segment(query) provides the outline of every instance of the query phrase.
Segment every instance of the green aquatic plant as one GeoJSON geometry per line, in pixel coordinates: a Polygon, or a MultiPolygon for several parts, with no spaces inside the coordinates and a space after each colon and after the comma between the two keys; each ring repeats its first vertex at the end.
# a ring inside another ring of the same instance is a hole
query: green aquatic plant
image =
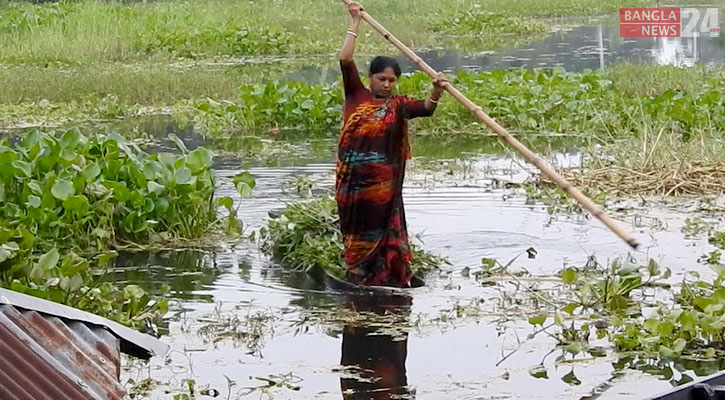
{"type": "MultiPolygon", "coordinates": [[[[613,83],[605,71],[572,73],[558,67],[551,70],[529,70],[521,69],[480,72],[460,71],[451,79],[455,86],[496,120],[520,134],[538,133],[577,135],[589,140],[598,142],[620,137],[642,136],[647,128],[641,121],[657,121],[658,125],[676,133],[684,140],[699,136],[701,132],[716,133],[725,131],[725,115],[723,103],[725,92],[718,75],[708,79],[693,92],[666,90],[660,94],[634,96],[613,83]]],[[[295,128],[313,132],[334,132],[340,127],[342,96],[338,85],[272,81],[265,84],[246,85],[241,88],[239,99],[230,102],[198,101],[193,103],[193,109],[183,117],[192,121],[203,131],[215,134],[244,128],[285,129],[295,128]]],[[[464,131],[486,131],[485,127],[468,111],[448,97],[444,97],[434,117],[415,121],[416,131],[439,132],[464,131]]],[[[430,80],[425,74],[417,72],[403,77],[398,84],[399,92],[415,97],[424,98],[430,89],[430,80]]]]}
{"type": "Polygon", "coordinates": [[[190,21],[188,25],[163,26],[154,26],[152,30],[139,32],[135,40],[137,49],[144,52],[151,53],[163,51],[177,57],[199,58],[218,55],[241,56],[279,54],[286,54],[294,51],[291,42],[292,35],[288,32],[268,27],[260,28],[228,23],[217,26],[209,26],[198,28],[190,28],[194,23],[190,21]]]}
{"type": "Polygon", "coordinates": [[[192,112],[181,114],[180,119],[192,121],[201,131],[214,136],[232,130],[243,128],[258,128],[265,129],[282,127],[287,129],[294,128],[315,132],[330,132],[340,124],[342,108],[342,94],[337,86],[328,84],[312,85],[301,82],[289,82],[271,81],[264,84],[244,85],[239,90],[239,98],[235,101],[225,101],[219,102],[209,99],[193,102],[192,112]]]}
{"type": "MultiPolygon", "coordinates": [[[[337,204],[333,197],[326,196],[318,199],[289,204],[278,217],[269,219],[266,227],[260,228],[260,235],[261,247],[264,252],[273,256],[285,266],[291,269],[311,272],[316,268],[322,268],[332,274],[341,278],[345,277],[345,266],[342,256],[343,247],[342,236],[339,229],[337,204]]],[[[413,254],[412,269],[414,274],[422,274],[445,263],[444,259],[422,250],[412,242],[413,254]]]]}
{"type": "MultiPolygon", "coordinates": [[[[119,287],[103,279],[105,268],[117,249],[129,247],[138,248],[150,244],[168,244],[202,237],[223,220],[236,220],[231,198],[214,199],[215,178],[211,168],[212,152],[202,147],[189,151],[178,138],[172,137],[182,154],[146,153],[135,144],[115,134],[107,136],[86,136],[75,128],[58,135],[32,130],[11,147],[5,139],[0,144],[0,226],[0,285],[18,291],[81,308],[129,325],[141,326],[164,314],[167,306],[164,300],[152,298],[136,284],[119,287]],[[230,210],[228,216],[219,218],[216,212],[221,205],[230,210]]],[[[241,173],[234,181],[240,193],[247,195],[254,183],[250,176],[241,173]]]]}
{"type": "Polygon", "coordinates": [[[531,292],[544,301],[538,303],[540,307],[529,319],[529,323],[555,338],[566,352],[573,355],[589,352],[600,354],[600,348],[591,344],[594,339],[607,339],[621,357],[633,354],[666,360],[679,359],[709,360],[725,354],[725,290],[723,286],[725,274],[721,273],[714,280],[703,280],[697,272],[688,272],[679,286],[666,283],[671,276],[671,270],[661,267],[653,260],[643,267],[631,259],[617,259],[608,266],[602,266],[592,260],[583,268],[568,267],[561,271],[561,287],[531,292]]]}
{"type": "Polygon", "coordinates": [[[473,35],[485,37],[500,35],[524,35],[535,36],[547,31],[547,26],[531,18],[526,18],[481,10],[480,4],[474,4],[473,8],[459,13],[454,16],[449,20],[441,20],[436,23],[432,27],[434,31],[443,33],[461,35],[473,35]]]}

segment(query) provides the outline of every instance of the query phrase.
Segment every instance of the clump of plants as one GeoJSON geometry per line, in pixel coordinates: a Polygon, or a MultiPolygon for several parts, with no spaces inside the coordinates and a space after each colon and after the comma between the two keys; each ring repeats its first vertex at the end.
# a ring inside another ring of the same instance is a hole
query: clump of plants
{"type": "MultiPolygon", "coordinates": [[[[201,146],[189,152],[179,138],[173,137],[182,154],[147,153],[118,135],[87,137],[75,128],[58,135],[36,131],[28,133],[12,147],[5,139],[0,144],[0,203],[0,285],[21,292],[80,308],[132,326],[143,326],[159,318],[166,310],[166,300],[152,298],[140,287],[131,284],[122,288],[101,279],[107,263],[119,248],[142,248],[152,244],[165,244],[202,237],[225,220],[227,226],[237,219],[231,198],[213,199],[215,180],[211,167],[212,153],[201,146]],[[227,217],[218,218],[217,211],[220,205],[228,209],[227,217]]],[[[241,193],[250,191],[254,181],[246,174],[241,174],[234,179],[241,193]]]]}
{"type": "MultiPolygon", "coordinates": [[[[318,199],[290,204],[284,209],[278,217],[269,219],[266,227],[260,228],[260,238],[262,250],[278,259],[283,265],[291,269],[309,272],[318,267],[322,268],[334,276],[344,278],[346,274],[346,269],[342,254],[344,246],[339,228],[339,219],[337,211],[337,204],[331,196],[326,196],[318,199]]],[[[448,261],[422,250],[412,242],[413,258],[411,268],[414,274],[420,275],[448,261]]]]}
{"type": "Polygon", "coordinates": [[[339,86],[330,84],[312,85],[302,82],[290,82],[271,81],[264,84],[244,85],[239,90],[239,98],[235,101],[225,101],[219,102],[209,99],[193,102],[191,112],[182,113],[178,118],[184,123],[193,122],[198,129],[213,136],[242,128],[268,129],[273,128],[300,129],[318,133],[329,132],[340,126],[343,99],[339,86]]]}
{"type": "Polygon", "coordinates": [[[237,24],[227,23],[217,26],[208,26],[197,28],[190,22],[191,26],[159,26],[150,31],[139,32],[135,42],[137,47],[140,51],[151,53],[162,51],[167,52],[177,57],[187,57],[191,58],[220,55],[240,56],[276,54],[287,54],[293,51],[291,40],[292,35],[288,32],[271,28],[253,28],[237,24]]]}
{"type": "Polygon", "coordinates": [[[547,32],[547,26],[530,18],[524,18],[486,11],[482,10],[479,4],[475,4],[472,9],[460,12],[451,19],[442,21],[433,26],[434,31],[443,33],[461,35],[476,35],[485,37],[489,36],[506,34],[513,35],[532,35],[543,34],[547,32]]]}
{"type": "MultiPolygon", "coordinates": [[[[725,131],[725,114],[722,103],[725,93],[718,76],[708,77],[696,91],[687,92],[668,90],[655,94],[632,95],[621,85],[615,85],[605,71],[572,73],[558,67],[551,70],[502,70],[479,72],[460,71],[451,79],[454,85],[495,119],[519,134],[531,132],[574,135],[591,142],[608,141],[615,138],[640,137],[651,127],[643,125],[642,121],[658,121],[659,125],[686,141],[703,133],[715,133],[725,131]]],[[[300,82],[274,82],[243,86],[238,100],[230,102],[200,101],[193,104],[193,109],[182,118],[195,122],[201,130],[214,133],[229,131],[240,128],[295,128],[315,132],[328,132],[340,128],[342,96],[339,85],[312,85],[300,82]]],[[[415,121],[416,129],[430,132],[487,130],[472,114],[449,98],[445,96],[434,117],[415,121]]],[[[417,72],[402,78],[397,86],[400,92],[415,97],[424,98],[430,89],[430,80],[425,74],[417,72]]]]}
{"type": "MultiPolygon", "coordinates": [[[[493,260],[484,259],[483,267],[475,275],[487,284],[492,283],[491,276],[502,274],[526,289],[521,297],[512,296],[504,300],[503,307],[511,311],[513,307],[528,315],[528,322],[536,328],[536,334],[544,333],[556,339],[565,352],[574,356],[584,352],[597,357],[606,354],[601,344],[608,343],[622,359],[631,356],[663,360],[697,360],[706,361],[721,358],[725,351],[725,269],[720,260],[720,252],[716,251],[701,260],[717,273],[714,279],[703,279],[698,272],[689,271],[679,285],[670,283],[671,271],[651,259],[647,265],[641,265],[629,258],[617,259],[608,265],[601,265],[592,257],[584,267],[567,267],[560,272],[560,285],[540,283],[530,286],[517,274],[493,260]]],[[[716,234],[711,243],[719,244],[716,234]]]]}

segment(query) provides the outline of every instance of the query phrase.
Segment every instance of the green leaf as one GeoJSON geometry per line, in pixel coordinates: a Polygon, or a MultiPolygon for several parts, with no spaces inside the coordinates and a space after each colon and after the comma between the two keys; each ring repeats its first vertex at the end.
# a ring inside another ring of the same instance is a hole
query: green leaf
{"type": "Polygon", "coordinates": [[[208,150],[203,147],[199,147],[194,150],[188,154],[186,164],[194,174],[198,173],[202,170],[211,166],[212,158],[212,153],[208,150]]]}
{"type": "Polygon", "coordinates": [[[489,271],[494,268],[496,264],[496,260],[495,259],[487,258],[482,258],[481,262],[484,269],[484,270],[489,271]]]}
{"type": "Polygon", "coordinates": [[[650,276],[654,276],[659,274],[660,270],[659,266],[655,260],[651,259],[650,260],[648,264],[648,272],[650,276]]]}
{"type": "Polygon", "coordinates": [[[188,153],[188,150],[184,143],[176,134],[172,133],[171,132],[168,136],[168,137],[176,146],[182,154],[184,154],[188,153]]]}
{"type": "Polygon", "coordinates": [[[40,208],[41,204],[41,198],[37,196],[33,195],[30,195],[26,204],[31,207],[36,208],[40,208]]]}
{"type": "Polygon", "coordinates": [[[233,199],[230,197],[225,196],[225,197],[218,198],[217,201],[219,205],[224,207],[230,211],[233,207],[233,199]]]}
{"type": "Polygon", "coordinates": [[[555,313],[554,322],[556,326],[562,326],[564,326],[563,325],[565,321],[564,315],[559,312],[557,312],[555,313]]]}
{"type": "Polygon", "coordinates": [[[610,308],[613,310],[623,310],[627,308],[628,304],[628,299],[621,295],[616,295],[614,296],[613,296],[609,303],[610,308]]]}
{"type": "Polygon", "coordinates": [[[679,316],[678,321],[684,330],[688,331],[692,331],[695,329],[697,321],[693,315],[693,312],[685,311],[679,316]]]}
{"type": "Polygon", "coordinates": [[[673,350],[666,346],[660,344],[659,349],[659,353],[660,357],[667,360],[668,359],[674,359],[678,357],[676,353],[673,350]]]}
{"type": "Polygon", "coordinates": [[[41,256],[40,257],[36,266],[40,268],[44,271],[47,271],[56,267],[59,260],[59,253],[55,247],[53,249],[46,253],[41,256]]]}
{"type": "Polygon", "coordinates": [[[146,294],[144,290],[140,287],[137,285],[132,285],[134,284],[130,285],[127,285],[123,290],[125,297],[130,299],[139,300],[146,294]]]}
{"type": "Polygon", "coordinates": [[[250,197],[252,194],[252,188],[247,184],[243,182],[236,183],[236,187],[239,193],[242,197],[250,197]]]}
{"type": "Polygon", "coordinates": [[[576,386],[581,384],[581,381],[575,376],[573,368],[572,370],[561,378],[561,380],[568,384],[572,386],[576,386]]]}
{"type": "Polygon", "coordinates": [[[147,184],[147,188],[148,192],[157,194],[158,195],[162,194],[164,192],[165,188],[164,186],[159,184],[156,182],[152,181],[148,181],[147,184]]]}
{"type": "Polygon", "coordinates": [[[101,172],[101,170],[98,164],[94,162],[89,164],[83,169],[81,173],[84,178],[89,182],[93,181],[101,172]]]}
{"type": "Polygon", "coordinates": [[[546,316],[545,315],[543,316],[539,316],[529,317],[528,322],[532,325],[543,325],[546,320],[546,316]]]}
{"type": "Polygon", "coordinates": [[[79,213],[83,213],[87,211],[89,206],[88,200],[85,196],[81,195],[73,195],[75,196],[70,196],[65,200],[63,202],[63,206],[66,210],[73,211],[79,213]]]}
{"type": "Polygon", "coordinates": [[[308,99],[309,100],[304,101],[300,106],[303,110],[310,110],[314,108],[314,103],[313,101],[308,99]]]}
{"type": "Polygon", "coordinates": [[[565,348],[566,351],[573,355],[577,355],[581,352],[583,348],[581,343],[577,342],[573,342],[568,344],[565,348]]]}
{"type": "MultiPolygon", "coordinates": [[[[21,173],[20,177],[30,177],[32,173],[32,168],[30,163],[23,161],[19,160],[15,160],[10,164],[17,170],[15,171],[21,173]]],[[[18,173],[14,174],[17,178],[18,174],[18,173]]]]}
{"type": "Polygon", "coordinates": [[[185,167],[181,167],[181,168],[176,170],[174,174],[174,180],[179,184],[188,184],[192,182],[192,174],[189,168],[185,167]]]}
{"type": "Polygon", "coordinates": [[[673,333],[674,329],[674,325],[672,322],[668,321],[663,321],[658,324],[657,329],[657,333],[661,336],[665,337],[669,336],[673,333]]]}
{"type": "Polygon", "coordinates": [[[705,354],[705,358],[714,358],[716,354],[716,350],[714,348],[710,347],[706,349],[705,354]]]}
{"type": "Polygon", "coordinates": [[[249,172],[245,171],[245,172],[238,174],[233,177],[233,182],[236,186],[239,183],[244,183],[253,189],[255,187],[256,183],[254,177],[249,172]]]}
{"type": "Polygon", "coordinates": [[[62,179],[56,180],[51,189],[51,192],[54,197],[62,201],[66,200],[70,196],[75,194],[75,190],[73,185],[70,181],[62,179]]]}
{"type": "Polygon", "coordinates": [[[83,283],[83,279],[79,272],[73,275],[74,276],[70,279],[69,290],[72,291],[76,291],[80,289],[82,287],[83,283]]]}
{"type": "Polygon", "coordinates": [[[682,338],[678,338],[673,344],[673,350],[677,353],[682,353],[682,351],[686,348],[687,342],[686,340],[682,338]]]}
{"type": "Polygon", "coordinates": [[[73,149],[77,147],[81,143],[85,142],[85,139],[78,130],[74,128],[65,132],[62,136],[59,142],[61,148],[66,149],[73,149]]]}
{"type": "Polygon", "coordinates": [[[564,283],[568,284],[572,284],[576,283],[577,279],[577,275],[576,271],[572,268],[566,268],[562,273],[562,279],[564,283]]]}
{"type": "Polygon", "coordinates": [[[78,155],[75,151],[68,149],[62,149],[60,155],[61,158],[66,161],[71,161],[75,160],[78,155]]]}
{"type": "Polygon", "coordinates": [[[545,366],[541,364],[538,365],[531,368],[530,367],[529,373],[532,377],[540,379],[548,379],[548,375],[547,370],[545,366]]]}
{"type": "Polygon", "coordinates": [[[576,308],[579,307],[579,304],[575,303],[570,303],[563,307],[561,310],[571,315],[573,315],[576,308]]]}

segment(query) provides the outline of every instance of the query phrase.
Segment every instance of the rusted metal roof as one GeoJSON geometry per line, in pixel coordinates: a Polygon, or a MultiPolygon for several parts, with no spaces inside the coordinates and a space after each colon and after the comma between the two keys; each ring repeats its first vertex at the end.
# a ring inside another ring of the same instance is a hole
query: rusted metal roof
{"type": "Polygon", "coordinates": [[[139,333],[92,314],[0,288],[0,372],[0,400],[119,400],[124,398],[125,390],[119,382],[120,370],[120,353],[124,352],[146,358],[153,354],[165,354],[168,346],[153,338],[139,333]],[[142,339],[139,344],[128,339],[142,339]]]}
{"type": "Polygon", "coordinates": [[[0,304],[8,304],[26,310],[32,310],[65,319],[87,323],[107,328],[112,333],[121,340],[121,352],[137,357],[146,359],[154,355],[165,355],[169,349],[168,345],[154,338],[94,314],[63,305],[9,290],[0,288],[0,304]]]}

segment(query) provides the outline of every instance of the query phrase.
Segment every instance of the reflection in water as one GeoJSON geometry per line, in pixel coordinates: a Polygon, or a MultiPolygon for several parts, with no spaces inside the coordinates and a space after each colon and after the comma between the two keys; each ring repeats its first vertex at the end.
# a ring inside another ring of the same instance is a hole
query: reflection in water
{"type": "MultiPolygon", "coordinates": [[[[579,27],[563,33],[556,33],[545,39],[520,48],[513,48],[492,53],[472,54],[460,49],[451,49],[420,54],[422,58],[437,70],[454,72],[460,70],[490,70],[514,68],[551,68],[562,65],[566,70],[578,72],[587,69],[597,69],[618,63],[625,62],[692,67],[697,63],[714,64],[725,61],[725,43],[717,37],[653,38],[621,38],[618,24],[610,23],[579,27]]],[[[416,66],[404,59],[400,65],[407,71],[416,70],[416,66]]]]}
{"type": "Polygon", "coordinates": [[[136,284],[150,293],[157,294],[162,293],[164,285],[168,287],[171,297],[177,299],[197,299],[210,301],[213,299],[211,295],[198,293],[213,285],[221,272],[216,266],[215,255],[205,251],[188,249],[179,251],[144,252],[138,253],[122,253],[114,261],[114,265],[110,279],[127,284],[136,284]]]}
{"type": "MultiPolygon", "coordinates": [[[[381,333],[380,328],[346,325],[343,332],[341,365],[357,371],[355,377],[340,377],[343,399],[348,400],[393,399],[415,399],[414,392],[408,387],[406,374],[407,342],[408,336],[407,332],[395,336],[381,333]]],[[[346,306],[358,312],[370,312],[380,315],[395,313],[404,318],[408,315],[412,302],[412,297],[397,295],[351,296],[346,306]]]]}

